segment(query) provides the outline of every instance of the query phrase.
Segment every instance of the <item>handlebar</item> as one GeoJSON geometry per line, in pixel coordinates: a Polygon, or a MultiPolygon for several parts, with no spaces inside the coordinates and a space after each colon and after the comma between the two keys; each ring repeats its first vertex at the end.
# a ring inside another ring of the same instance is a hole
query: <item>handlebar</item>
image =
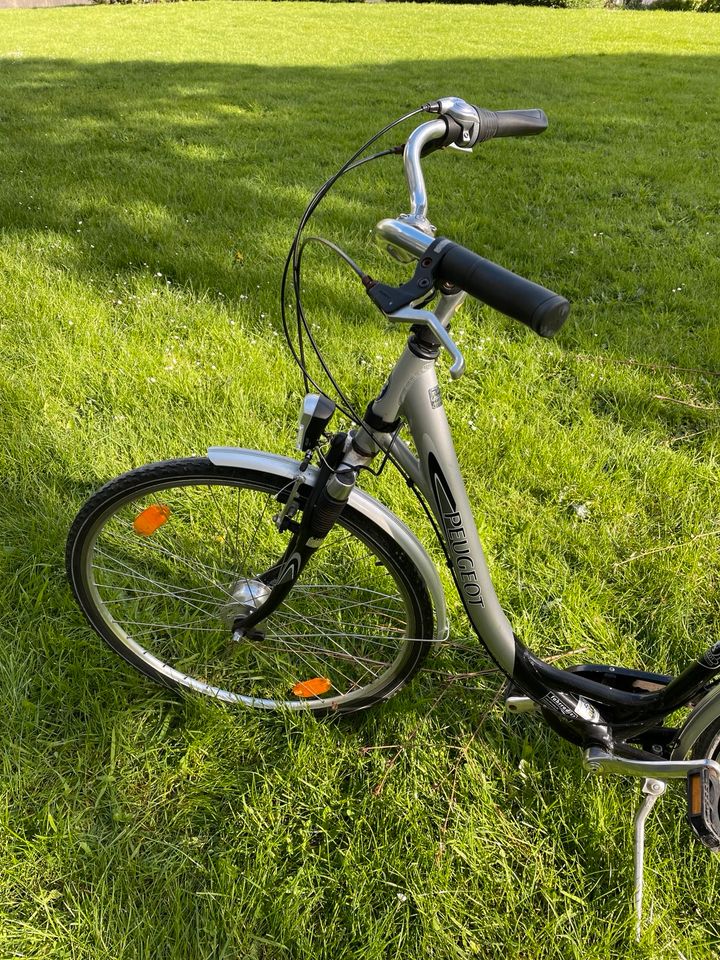
{"type": "Polygon", "coordinates": [[[541,109],[492,111],[476,107],[458,98],[448,97],[426,104],[424,110],[441,116],[417,127],[408,138],[403,155],[405,173],[410,193],[411,212],[393,220],[383,220],[376,227],[377,233],[393,247],[398,247],[415,258],[431,257],[433,263],[432,274],[438,282],[457,287],[512,318],[524,323],[543,337],[551,337],[560,329],[569,314],[570,306],[565,298],[492,262],[445,238],[435,239],[435,228],[427,218],[427,194],[420,161],[428,152],[448,146],[469,150],[477,143],[496,137],[537,135],[549,125],[545,114],[541,109]]]}
{"type": "Polygon", "coordinates": [[[407,219],[426,233],[434,236],[434,228],[427,218],[427,194],[420,160],[429,153],[448,146],[469,151],[478,143],[497,137],[508,137],[536,135],[545,131],[548,125],[547,115],[540,109],[493,111],[477,107],[457,98],[449,97],[425,105],[424,109],[428,112],[441,114],[441,118],[423,123],[414,130],[406,142],[403,154],[404,170],[410,194],[411,212],[407,219]]]}
{"type": "Polygon", "coordinates": [[[438,113],[446,119],[449,142],[443,145],[453,145],[464,148],[471,148],[477,143],[497,137],[508,137],[536,135],[545,131],[548,125],[547,115],[540,109],[494,111],[475,106],[455,97],[447,97],[425,105],[424,109],[431,113],[438,113]]]}
{"type": "Polygon", "coordinates": [[[544,112],[539,108],[524,110],[498,111],[494,115],[498,126],[493,136],[500,137],[510,137],[536,135],[545,131],[548,126],[548,119],[544,112]]]}
{"type": "Polygon", "coordinates": [[[456,286],[502,313],[525,324],[539,335],[547,338],[551,337],[561,328],[569,313],[570,305],[565,298],[482,257],[470,250],[445,238],[440,238],[428,247],[427,254],[440,254],[440,259],[433,268],[433,273],[437,280],[456,286]]]}

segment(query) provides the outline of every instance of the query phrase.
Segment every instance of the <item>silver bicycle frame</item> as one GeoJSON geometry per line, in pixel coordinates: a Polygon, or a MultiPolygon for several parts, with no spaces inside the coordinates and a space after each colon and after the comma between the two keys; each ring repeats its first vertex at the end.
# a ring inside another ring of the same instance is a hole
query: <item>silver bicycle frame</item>
{"type": "MultiPolygon", "coordinates": [[[[534,701],[539,699],[559,716],[586,719],[597,711],[582,698],[586,694],[604,704],[614,700],[616,721],[630,724],[655,710],[659,719],[686,702],[691,695],[704,689],[709,677],[707,669],[720,668],[713,648],[655,695],[645,697],[638,716],[633,695],[611,690],[588,679],[555,670],[532,656],[515,637],[492,586],[441,401],[435,370],[435,360],[421,358],[408,347],[395,367],[385,387],[371,408],[374,418],[392,424],[400,413],[407,421],[417,450],[417,458],[403,442],[388,435],[374,439],[382,450],[388,448],[427,498],[442,532],[459,591],[473,627],[496,662],[513,680],[532,681],[534,701]],[[579,699],[562,704],[554,694],[561,689],[581,694],[579,699]]],[[[435,120],[419,125],[408,138],[404,152],[404,164],[411,204],[411,213],[377,223],[376,232],[392,251],[398,248],[406,255],[421,260],[436,233],[427,216],[429,206],[420,162],[426,144],[442,135],[442,125],[435,120]]],[[[390,315],[391,320],[428,325],[437,340],[454,358],[449,374],[455,378],[463,374],[464,359],[448,333],[449,320],[462,299],[463,294],[442,296],[434,314],[407,308],[390,315]]],[[[720,715],[720,695],[715,691],[699,704],[683,732],[674,758],[688,750],[710,720],[720,715]]],[[[596,728],[592,735],[602,735],[602,729],[596,728]]]]}
{"type": "MultiPolygon", "coordinates": [[[[371,404],[361,429],[345,439],[342,464],[356,475],[382,450],[390,454],[423,494],[437,521],[458,589],[472,625],[491,656],[527,699],[537,702],[561,734],[572,741],[612,747],[616,728],[623,750],[635,750],[624,739],[648,729],[707,688],[714,674],[720,673],[720,643],[656,691],[644,693],[606,682],[601,673],[616,669],[589,666],[560,670],[537,657],[516,638],[499,602],[490,577],[444,411],[435,368],[440,345],[452,355],[451,377],[461,377],[465,361],[449,333],[449,321],[465,295],[440,285],[441,296],[434,313],[408,305],[386,315],[393,322],[413,324],[413,333],[378,397],[371,404]],[[395,425],[401,418],[407,422],[416,452],[397,436],[395,425]]],[[[444,122],[435,120],[419,125],[407,139],[403,158],[411,203],[411,213],[380,222],[375,229],[391,250],[420,260],[434,240],[435,229],[427,218],[427,196],[420,163],[426,144],[441,137],[446,129],[444,122]]],[[[402,540],[431,590],[438,617],[438,639],[444,634],[444,600],[437,572],[422,547],[386,508],[354,488],[350,495],[350,505],[359,498],[402,540]]],[[[718,715],[720,699],[713,694],[704,700],[683,732],[680,749],[688,751],[706,723],[718,715]]],[[[266,455],[217,447],[208,453],[213,462],[233,465],[266,455]]],[[[309,467],[305,482],[315,483],[315,472],[309,467]]],[[[285,469],[296,471],[294,461],[286,461],[285,469]]],[[[452,101],[454,111],[463,101],[452,101]]],[[[414,303],[424,303],[422,295],[414,303]]]]}
{"type": "MultiPolygon", "coordinates": [[[[401,439],[386,435],[373,437],[380,448],[387,450],[392,444],[392,454],[428,500],[444,537],[461,597],[473,626],[497,664],[511,677],[514,671],[516,643],[512,628],[501,607],[492,584],[456,455],[447,418],[443,409],[434,360],[425,360],[416,356],[407,345],[372,409],[374,415],[387,422],[393,422],[400,415],[406,419],[417,451],[417,458],[401,439]]],[[[442,134],[446,129],[443,121],[433,120],[419,126],[409,137],[404,152],[404,167],[411,200],[411,212],[397,220],[384,220],[376,227],[379,236],[418,259],[433,239],[434,229],[427,218],[427,193],[421,167],[421,155],[425,145],[442,134]]],[[[460,376],[465,362],[446,333],[452,315],[462,302],[465,294],[442,296],[435,312],[438,321],[435,332],[454,356],[453,375],[460,376]]]]}
{"type": "Polygon", "coordinates": [[[428,500],[443,534],[463,603],[474,627],[498,665],[509,675],[513,674],[516,647],[513,631],[501,607],[492,584],[455,451],[447,418],[443,407],[434,360],[426,360],[416,356],[407,345],[379,397],[372,406],[373,414],[391,423],[400,415],[406,419],[417,451],[417,457],[402,440],[388,435],[372,435],[380,449],[388,449],[428,500]]]}

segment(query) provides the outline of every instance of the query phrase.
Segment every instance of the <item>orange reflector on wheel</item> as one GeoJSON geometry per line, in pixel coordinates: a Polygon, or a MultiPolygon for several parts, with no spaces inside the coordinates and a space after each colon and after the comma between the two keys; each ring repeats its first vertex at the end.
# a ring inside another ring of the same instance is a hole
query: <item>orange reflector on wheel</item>
{"type": "Polygon", "coordinates": [[[156,504],[152,504],[136,516],[133,522],[133,527],[136,533],[143,536],[150,536],[161,526],[168,520],[171,512],[167,506],[156,504]]]}
{"type": "Polygon", "coordinates": [[[317,677],[305,681],[301,681],[295,684],[292,688],[292,693],[300,697],[307,698],[325,693],[330,690],[332,685],[329,679],[322,677],[317,677]]]}

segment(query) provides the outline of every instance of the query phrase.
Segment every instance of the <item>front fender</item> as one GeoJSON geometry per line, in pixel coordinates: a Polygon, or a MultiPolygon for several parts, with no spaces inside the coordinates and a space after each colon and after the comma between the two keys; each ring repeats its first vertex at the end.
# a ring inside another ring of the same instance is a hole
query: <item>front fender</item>
{"type": "MultiPolygon", "coordinates": [[[[350,494],[349,505],[364,515],[389,535],[408,555],[419,571],[430,593],[435,613],[436,627],[435,641],[444,641],[449,633],[444,591],[435,566],[420,542],[408,527],[379,501],[356,487],[350,494]]],[[[217,465],[248,470],[265,471],[290,480],[297,476],[300,464],[294,459],[266,452],[230,447],[210,447],[206,453],[211,462],[217,465]]],[[[311,465],[305,472],[304,483],[311,487],[315,484],[319,470],[311,465]]]]}

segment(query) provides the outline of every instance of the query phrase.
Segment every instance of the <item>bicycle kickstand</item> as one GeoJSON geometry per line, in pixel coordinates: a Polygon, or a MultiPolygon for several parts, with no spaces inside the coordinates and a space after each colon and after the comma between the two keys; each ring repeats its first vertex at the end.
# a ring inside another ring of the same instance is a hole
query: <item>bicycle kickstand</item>
{"type": "Polygon", "coordinates": [[[634,889],[635,927],[636,941],[640,941],[642,928],[643,910],[645,822],[656,801],[665,793],[667,786],[666,782],[652,778],[647,778],[643,781],[642,788],[643,800],[636,812],[634,819],[634,889]]]}

